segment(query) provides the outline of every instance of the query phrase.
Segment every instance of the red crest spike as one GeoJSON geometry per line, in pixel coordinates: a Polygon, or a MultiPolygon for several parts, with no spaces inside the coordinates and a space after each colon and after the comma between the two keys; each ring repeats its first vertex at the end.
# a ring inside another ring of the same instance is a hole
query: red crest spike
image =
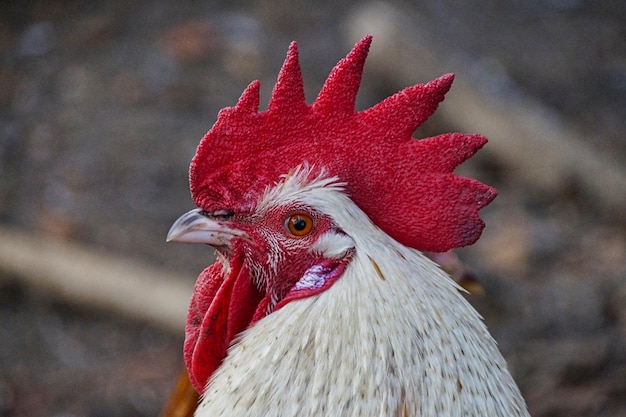
{"type": "Polygon", "coordinates": [[[305,110],[306,106],[304,87],[301,71],[298,58],[298,51],[296,42],[291,42],[286,59],[279,73],[278,79],[269,102],[268,109],[272,112],[280,113],[284,111],[297,112],[305,110]]]}
{"type": "Polygon", "coordinates": [[[445,95],[449,90],[454,79],[454,74],[446,74],[426,84],[420,84],[406,88],[365,111],[363,117],[368,119],[380,121],[378,128],[381,132],[392,131],[400,137],[410,136],[415,130],[419,126],[435,112],[440,102],[444,100],[445,95]]]}
{"type": "Polygon", "coordinates": [[[314,111],[321,112],[333,112],[349,114],[354,113],[356,99],[361,80],[364,65],[372,40],[372,36],[368,35],[358,42],[349,54],[336,65],[328,77],[317,98],[313,105],[314,111]]]}
{"type": "Polygon", "coordinates": [[[259,108],[260,100],[260,82],[257,80],[249,84],[242,94],[236,106],[235,105],[235,110],[242,113],[250,114],[257,113],[259,108]]]}
{"type": "Polygon", "coordinates": [[[453,173],[454,168],[471,156],[487,142],[483,136],[454,133],[419,140],[411,138],[412,132],[435,111],[453,82],[453,74],[445,75],[431,82],[407,88],[367,110],[355,112],[354,105],[371,39],[368,35],[332,70],[317,99],[310,107],[306,105],[296,44],[292,43],[279,76],[267,111],[258,112],[258,82],[249,85],[235,108],[221,110],[215,124],[202,140],[190,166],[190,185],[193,199],[199,207],[209,212],[224,210],[241,213],[253,211],[265,189],[277,183],[284,174],[305,163],[324,170],[347,184],[345,190],[359,207],[384,231],[402,244],[426,251],[439,252],[475,243],[484,226],[478,212],[497,196],[494,189],[472,179],[461,177],[453,173]]]}

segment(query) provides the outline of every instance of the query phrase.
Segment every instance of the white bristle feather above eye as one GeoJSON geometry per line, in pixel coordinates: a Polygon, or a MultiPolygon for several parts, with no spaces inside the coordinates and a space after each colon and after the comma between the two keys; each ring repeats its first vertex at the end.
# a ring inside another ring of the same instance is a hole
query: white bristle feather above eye
{"type": "Polygon", "coordinates": [[[327,258],[337,259],[345,257],[348,252],[354,248],[354,241],[347,235],[342,233],[338,233],[334,231],[330,231],[321,235],[310,248],[310,252],[323,256],[327,258]]]}

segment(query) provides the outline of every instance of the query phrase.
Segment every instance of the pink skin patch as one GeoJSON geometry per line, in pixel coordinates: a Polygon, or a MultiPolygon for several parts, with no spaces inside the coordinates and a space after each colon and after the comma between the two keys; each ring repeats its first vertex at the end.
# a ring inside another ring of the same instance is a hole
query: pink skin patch
{"type": "Polygon", "coordinates": [[[276,311],[291,301],[312,296],[321,293],[327,289],[342,275],[350,260],[350,257],[339,260],[329,259],[321,262],[310,267],[284,298],[277,305],[275,309],[276,311]]]}

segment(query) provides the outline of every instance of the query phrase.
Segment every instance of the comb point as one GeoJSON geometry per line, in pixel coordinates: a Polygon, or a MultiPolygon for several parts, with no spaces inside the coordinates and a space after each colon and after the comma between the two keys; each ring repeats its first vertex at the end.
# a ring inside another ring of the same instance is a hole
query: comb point
{"type": "Polygon", "coordinates": [[[305,95],[302,75],[299,61],[299,57],[297,44],[295,41],[290,44],[285,60],[281,69],[268,106],[268,111],[278,113],[285,112],[289,112],[306,107],[305,95]]]}

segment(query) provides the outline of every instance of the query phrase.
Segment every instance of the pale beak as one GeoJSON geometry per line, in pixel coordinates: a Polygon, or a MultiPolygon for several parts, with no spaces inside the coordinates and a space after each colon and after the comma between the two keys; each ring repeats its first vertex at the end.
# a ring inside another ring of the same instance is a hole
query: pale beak
{"type": "Polygon", "coordinates": [[[230,246],[230,240],[235,237],[241,237],[248,238],[246,233],[230,226],[206,213],[201,209],[194,209],[180,216],[170,228],[166,240],[168,242],[172,241],[186,243],[198,243],[207,244],[215,247],[226,246],[230,246]]]}

